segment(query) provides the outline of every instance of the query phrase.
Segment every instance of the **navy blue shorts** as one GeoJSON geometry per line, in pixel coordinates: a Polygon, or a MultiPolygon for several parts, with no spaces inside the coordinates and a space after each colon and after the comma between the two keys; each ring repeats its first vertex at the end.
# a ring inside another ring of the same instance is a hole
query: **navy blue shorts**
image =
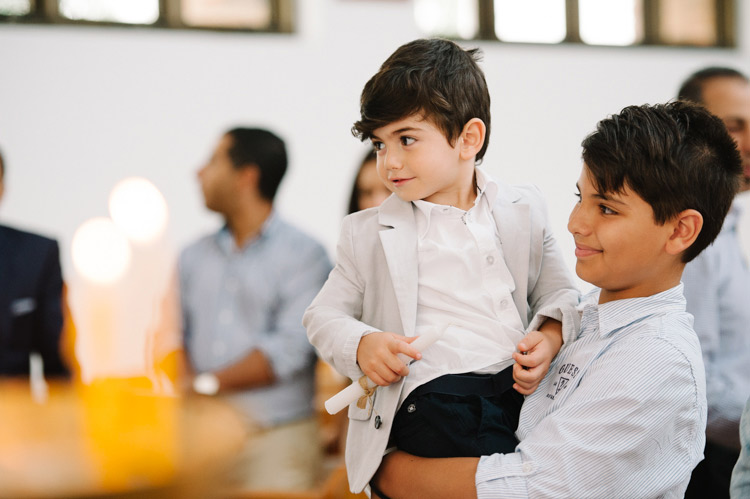
{"type": "Polygon", "coordinates": [[[478,375],[472,373],[442,376],[415,389],[406,399],[395,416],[391,434],[391,444],[404,451],[420,457],[476,457],[498,453],[513,453],[518,442],[515,433],[524,396],[513,389],[512,366],[495,375],[478,375]]]}

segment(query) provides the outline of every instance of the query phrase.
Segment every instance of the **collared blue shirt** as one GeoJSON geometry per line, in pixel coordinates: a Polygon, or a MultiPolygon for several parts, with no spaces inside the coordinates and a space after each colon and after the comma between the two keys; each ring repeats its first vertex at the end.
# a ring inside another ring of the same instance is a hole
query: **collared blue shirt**
{"type": "Polygon", "coordinates": [[[199,372],[214,371],[235,363],[255,349],[261,350],[270,361],[277,380],[273,385],[230,394],[226,397],[256,424],[270,426],[309,417],[313,412],[315,354],[301,322],[304,311],[320,289],[331,269],[330,261],[324,249],[319,243],[273,214],[265,223],[259,235],[239,249],[227,227],[194,243],[181,253],[179,267],[185,346],[194,369],[199,372]]]}
{"type": "Polygon", "coordinates": [[[721,232],[713,244],[707,248],[695,259],[686,265],[682,278],[687,302],[687,311],[695,317],[694,328],[700,340],[706,372],[708,407],[707,440],[740,451],[739,422],[745,404],[750,394],[750,273],[738,240],[736,228],[739,216],[739,210],[735,203],[726,218],[721,232]]]}
{"type": "Polygon", "coordinates": [[[485,456],[480,459],[475,479],[479,498],[525,498],[529,497],[580,498],[618,498],[683,497],[693,469],[703,457],[706,417],[705,378],[698,339],[691,327],[691,317],[686,311],[681,285],[650,297],[620,300],[598,305],[599,290],[593,290],[582,302],[581,330],[579,338],[563,347],[537,390],[527,397],[522,409],[517,435],[520,441],[515,453],[485,456]]]}

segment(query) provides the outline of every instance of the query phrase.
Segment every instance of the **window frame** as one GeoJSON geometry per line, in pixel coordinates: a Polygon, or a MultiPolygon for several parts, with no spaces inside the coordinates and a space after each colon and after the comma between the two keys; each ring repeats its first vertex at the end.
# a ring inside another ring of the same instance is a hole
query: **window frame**
{"type": "MultiPolygon", "coordinates": [[[[566,24],[566,36],[560,43],[538,43],[543,45],[578,44],[588,46],[623,47],[656,46],[706,48],[736,48],[735,0],[715,0],[716,19],[716,43],[708,46],[683,43],[674,43],[665,41],[660,37],[659,22],[660,0],[644,0],[643,26],[644,30],[644,36],[640,42],[624,46],[614,45],[587,44],[580,38],[579,11],[579,0],[565,0],[566,24]]],[[[519,42],[505,41],[497,37],[495,30],[494,0],[477,0],[479,19],[477,33],[474,40],[481,41],[497,41],[502,43],[525,44],[534,42],[519,42]]]]}
{"type": "Polygon", "coordinates": [[[159,15],[156,21],[150,24],[125,23],[113,21],[75,20],[64,17],[59,13],[59,0],[32,0],[30,14],[18,16],[0,15],[0,23],[15,24],[45,24],[87,26],[98,26],[132,28],[192,30],[222,32],[257,33],[273,33],[290,34],[294,33],[295,23],[294,0],[270,0],[271,10],[271,20],[268,27],[262,29],[210,26],[196,26],[185,24],[181,17],[181,0],[158,0],[159,10],[159,15]]]}

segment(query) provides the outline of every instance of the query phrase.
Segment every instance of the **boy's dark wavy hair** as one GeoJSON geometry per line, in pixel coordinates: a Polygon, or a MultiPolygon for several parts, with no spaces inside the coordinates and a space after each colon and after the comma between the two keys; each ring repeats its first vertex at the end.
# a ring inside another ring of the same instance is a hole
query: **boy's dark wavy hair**
{"type": "Polygon", "coordinates": [[[630,106],[598,123],[596,130],[583,140],[583,160],[593,183],[600,193],[621,193],[628,186],[652,207],[656,224],[664,224],[685,209],[696,209],[703,217],[703,227],[697,239],[682,255],[682,261],[686,263],[692,260],[716,238],[737,191],[742,168],[740,156],[734,141],[728,133],[722,121],[697,104],[680,101],[665,104],[630,106]]]}
{"type": "Polygon", "coordinates": [[[376,129],[415,114],[431,121],[443,132],[450,145],[454,145],[467,122],[475,117],[481,119],[486,126],[485,142],[475,158],[480,163],[489,144],[490,130],[490,98],[484,75],[477,63],[481,56],[480,49],[464,50],[452,41],[434,38],[415,40],[399,47],[382,65],[379,70],[366,84],[361,95],[360,104],[361,119],[352,126],[352,133],[362,141],[370,139],[376,129]]]}

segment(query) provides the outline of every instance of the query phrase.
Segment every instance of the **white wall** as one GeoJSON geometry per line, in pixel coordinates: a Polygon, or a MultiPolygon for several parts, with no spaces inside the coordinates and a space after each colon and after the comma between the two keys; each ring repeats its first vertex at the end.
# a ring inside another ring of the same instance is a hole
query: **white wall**
{"type": "MultiPolygon", "coordinates": [[[[362,86],[387,56],[401,44],[418,37],[409,1],[300,0],[300,32],[295,35],[256,35],[121,28],[0,25],[0,144],[7,162],[6,194],[0,206],[0,221],[48,234],[61,240],[65,275],[72,273],[69,247],[75,229],[89,217],[106,215],[108,193],[117,180],[134,174],[150,178],[165,195],[171,211],[169,238],[176,249],[221,223],[204,209],[194,173],[210,153],[219,135],[230,126],[241,124],[268,126],[287,139],[292,164],[278,196],[279,211],[321,239],[333,253],[354,170],[365,148],[348,131],[358,116],[358,99],[362,86]]],[[[749,71],[750,42],[741,31],[750,25],[750,9],[739,1],[740,48],[734,50],[511,45],[487,42],[476,44],[484,50],[484,67],[493,100],[493,130],[485,165],[495,176],[514,182],[536,182],[549,199],[551,221],[571,265],[574,261],[572,243],[565,226],[580,168],[580,142],[598,120],[628,105],[670,100],[685,75],[707,64],[728,64],[749,71]]]]}

